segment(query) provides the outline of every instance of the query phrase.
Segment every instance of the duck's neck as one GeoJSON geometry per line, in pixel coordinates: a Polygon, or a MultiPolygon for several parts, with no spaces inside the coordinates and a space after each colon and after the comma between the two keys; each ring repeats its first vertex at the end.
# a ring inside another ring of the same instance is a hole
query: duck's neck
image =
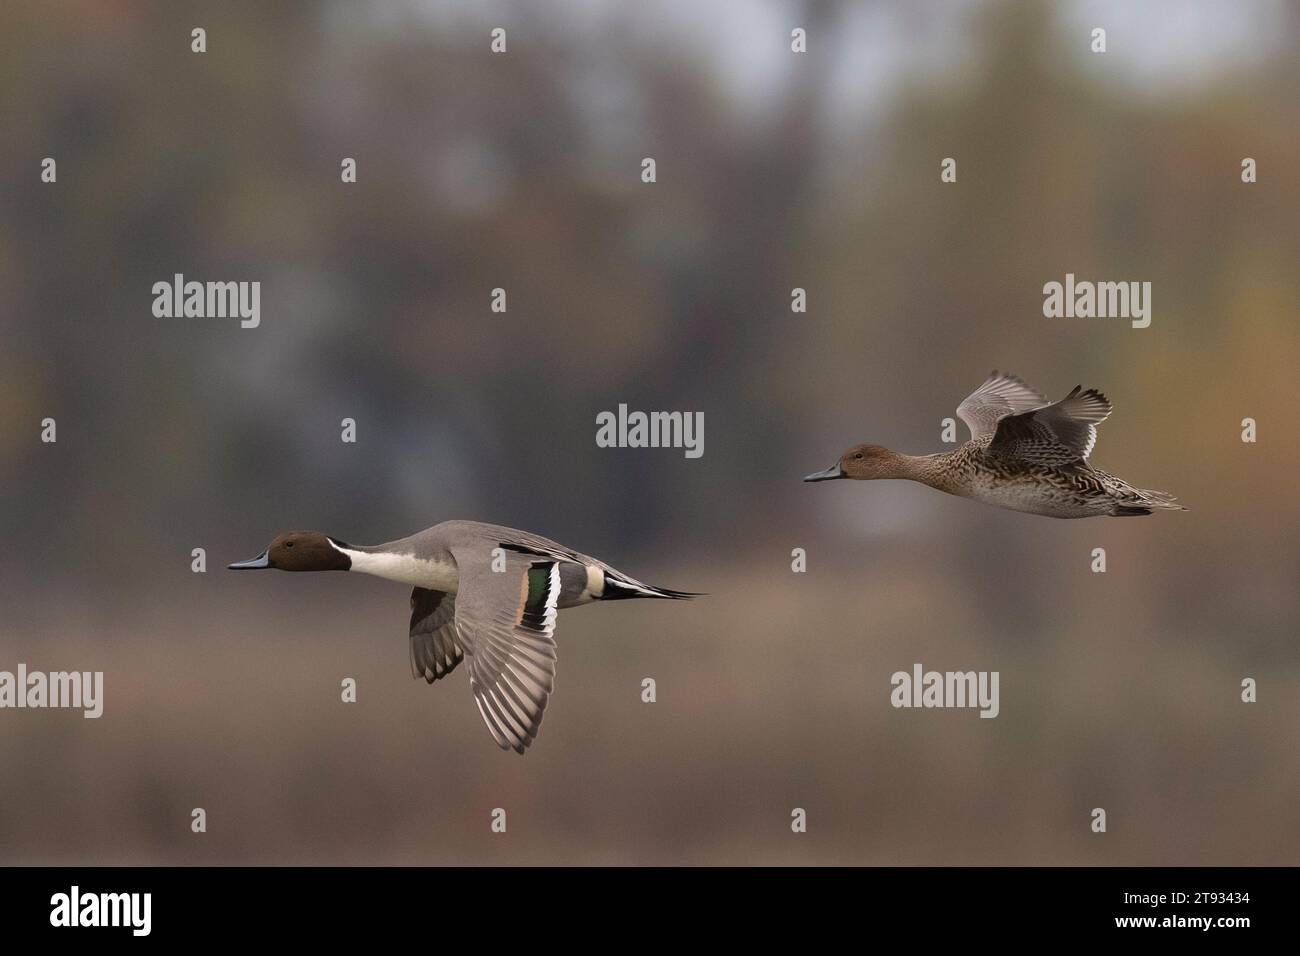
{"type": "Polygon", "coordinates": [[[941,453],[921,456],[898,453],[894,453],[895,467],[895,478],[916,481],[938,489],[941,485],[947,460],[951,453],[941,453]]]}
{"type": "Polygon", "coordinates": [[[351,570],[414,586],[454,593],[458,588],[458,570],[454,561],[417,557],[413,552],[399,548],[400,542],[396,542],[391,545],[381,545],[372,547],[335,545],[342,553],[347,555],[351,563],[351,570]]]}

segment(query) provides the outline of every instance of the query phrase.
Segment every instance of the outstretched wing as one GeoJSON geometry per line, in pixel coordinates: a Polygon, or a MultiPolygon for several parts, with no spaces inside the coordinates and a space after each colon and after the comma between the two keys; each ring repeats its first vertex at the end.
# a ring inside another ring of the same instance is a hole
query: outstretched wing
{"type": "Polygon", "coordinates": [[[522,754],[535,738],[554,683],[556,652],[553,636],[561,587],[560,563],[511,554],[504,571],[493,571],[486,554],[474,548],[452,549],[460,572],[454,619],[455,631],[469,659],[471,689],[483,720],[499,746],[522,754]]]}
{"type": "Polygon", "coordinates": [[[458,642],[455,627],[455,595],[416,586],[411,594],[410,651],[413,677],[422,677],[430,683],[449,674],[463,660],[463,649],[458,642]]]}
{"type": "Polygon", "coordinates": [[[994,434],[1000,420],[1007,416],[1032,410],[1049,404],[1047,398],[1015,376],[994,370],[989,378],[957,407],[957,415],[967,424],[973,440],[994,434]]]}
{"type": "Polygon", "coordinates": [[[1058,466],[1080,462],[1087,459],[1096,441],[1096,425],[1107,419],[1113,408],[1105,395],[1094,389],[1083,391],[1077,385],[1065,398],[1056,403],[1024,413],[1005,417],[1000,420],[989,446],[989,453],[1031,464],[1058,466]]]}

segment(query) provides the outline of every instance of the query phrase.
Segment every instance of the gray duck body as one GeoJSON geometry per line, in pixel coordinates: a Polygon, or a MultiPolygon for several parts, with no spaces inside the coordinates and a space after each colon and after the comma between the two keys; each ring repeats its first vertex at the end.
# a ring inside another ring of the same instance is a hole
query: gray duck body
{"type": "Polygon", "coordinates": [[[348,571],[369,574],[410,585],[410,657],[412,674],[431,683],[447,676],[466,660],[471,691],[484,723],[498,746],[523,754],[535,739],[554,684],[557,654],[554,636],[558,610],[597,601],[637,598],[683,599],[694,595],[645,584],[604,562],[531,532],[479,522],[457,520],[444,522],[401,539],[374,546],[354,546],[319,532],[285,532],[259,557],[229,565],[235,570],[348,571]]]}

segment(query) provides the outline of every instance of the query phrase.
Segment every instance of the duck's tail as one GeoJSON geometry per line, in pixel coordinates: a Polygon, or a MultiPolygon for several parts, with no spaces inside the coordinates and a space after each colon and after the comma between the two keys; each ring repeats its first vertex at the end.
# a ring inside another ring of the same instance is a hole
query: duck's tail
{"type": "Polygon", "coordinates": [[[1152,514],[1156,510],[1185,511],[1189,510],[1177,502],[1176,498],[1170,493],[1155,490],[1131,488],[1132,499],[1116,504],[1115,516],[1132,516],[1152,514]]]}
{"type": "Polygon", "coordinates": [[[678,600],[689,599],[701,595],[696,592],[685,592],[648,585],[624,575],[613,573],[607,569],[604,575],[604,586],[599,600],[613,600],[643,598],[669,599],[678,600]]]}

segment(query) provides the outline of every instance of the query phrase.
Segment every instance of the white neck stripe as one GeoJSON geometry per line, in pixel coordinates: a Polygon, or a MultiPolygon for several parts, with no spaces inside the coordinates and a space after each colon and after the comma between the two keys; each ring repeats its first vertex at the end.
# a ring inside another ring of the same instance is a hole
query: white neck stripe
{"type": "Polygon", "coordinates": [[[340,546],[331,541],[332,545],[350,558],[351,570],[410,585],[448,592],[456,592],[458,585],[458,570],[454,562],[420,558],[408,553],[374,552],[360,551],[340,546]]]}

